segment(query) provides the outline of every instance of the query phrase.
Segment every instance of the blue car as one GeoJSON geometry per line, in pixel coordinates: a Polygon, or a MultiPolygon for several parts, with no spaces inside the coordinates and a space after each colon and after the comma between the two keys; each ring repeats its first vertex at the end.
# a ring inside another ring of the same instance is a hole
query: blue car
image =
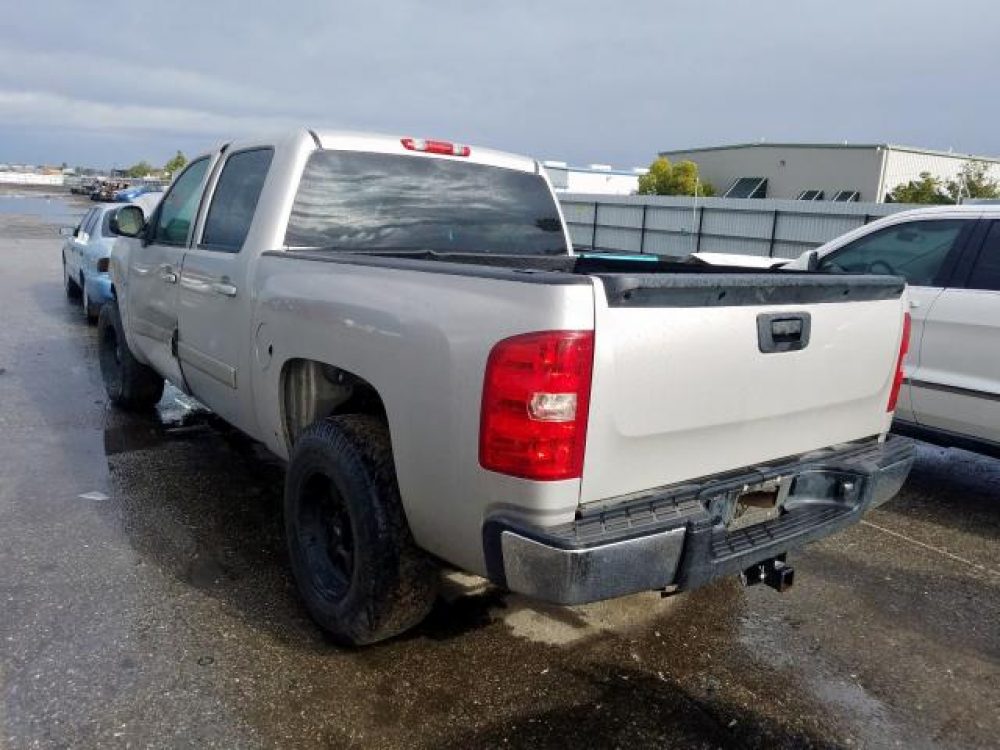
{"type": "MultiPolygon", "coordinates": [[[[80,299],[88,322],[95,324],[102,304],[111,299],[111,280],[109,272],[110,254],[116,238],[111,232],[109,227],[111,216],[122,204],[103,204],[88,211],[76,227],[63,227],[59,233],[66,238],[62,252],[63,278],[67,296],[74,300],[80,299]]],[[[148,217],[158,201],[153,196],[147,195],[136,201],[148,217]]]]}
{"type": "Polygon", "coordinates": [[[134,202],[137,197],[151,193],[162,193],[164,188],[158,184],[148,184],[135,185],[116,192],[113,197],[115,202],[124,203],[134,202]]]}

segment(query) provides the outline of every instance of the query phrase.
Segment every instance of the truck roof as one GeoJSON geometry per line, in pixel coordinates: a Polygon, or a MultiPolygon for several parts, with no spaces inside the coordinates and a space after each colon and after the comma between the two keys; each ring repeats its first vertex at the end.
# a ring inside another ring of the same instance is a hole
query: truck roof
{"type": "Polygon", "coordinates": [[[397,135],[325,129],[308,131],[320,147],[325,149],[367,151],[418,155],[426,157],[462,160],[528,172],[537,172],[539,168],[536,160],[525,156],[469,144],[463,141],[445,141],[468,146],[469,156],[444,156],[437,154],[420,153],[404,148],[403,139],[426,139],[435,137],[421,134],[397,135]]]}
{"type": "Polygon", "coordinates": [[[332,129],[300,129],[261,135],[253,135],[219,142],[211,149],[199,154],[194,159],[215,153],[225,145],[230,151],[259,146],[285,144],[289,146],[335,150],[365,151],[379,153],[394,153],[422,158],[439,158],[487,165],[536,174],[542,174],[540,163],[531,157],[469,144],[461,141],[441,141],[446,143],[469,147],[468,155],[449,155],[422,152],[405,148],[403,144],[404,140],[431,140],[434,136],[418,135],[399,135],[332,129]]]}

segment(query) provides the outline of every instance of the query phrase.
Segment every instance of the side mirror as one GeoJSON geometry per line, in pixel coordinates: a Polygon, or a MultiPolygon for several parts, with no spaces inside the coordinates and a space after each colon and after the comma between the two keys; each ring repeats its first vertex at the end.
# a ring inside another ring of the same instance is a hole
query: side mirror
{"type": "Polygon", "coordinates": [[[77,234],[77,227],[60,227],[59,232],[60,236],[65,237],[75,237],[77,234]]]}
{"type": "Polygon", "coordinates": [[[819,264],[819,259],[817,250],[808,250],[803,252],[794,260],[784,265],[783,268],[791,270],[800,270],[817,271],[819,264]]]}
{"type": "Polygon", "coordinates": [[[126,205],[116,210],[112,215],[109,224],[109,228],[112,234],[127,237],[136,237],[141,234],[145,226],[145,215],[140,207],[132,205],[126,205]]]}

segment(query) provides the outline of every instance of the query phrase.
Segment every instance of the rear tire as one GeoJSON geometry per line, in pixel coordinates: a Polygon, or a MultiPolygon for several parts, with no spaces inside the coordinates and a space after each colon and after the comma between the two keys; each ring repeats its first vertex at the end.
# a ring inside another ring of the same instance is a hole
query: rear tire
{"type": "Polygon", "coordinates": [[[100,310],[100,306],[91,300],[84,284],[82,291],[82,308],[88,324],[95,325],[98,319],[100,310]]]}
{"type": "Polygon", "coordinates": [[[80,298],[81,290],[76,281],[69,276],[64,257],[63,262],[63,267],[64,287],[67,298],[71,300],[76,300],[80,298]]]}
{"type": "Polygon", "coordinates": [[[101,307],[98,320],[98,337],[100,368],[108,397],[114,405],[128,411],[146,411],[156,405],[162,397],[165,380],[151,368],[136,360],[129,349],[124,334],[117,302],[113,299],[101,307]]]}
{"type": "Polygon", "coordinates": [[[366,415],[344,415],[317,422],[305,430],[293,448],[285,483],[285,523],[291,566],[298,588],[311,617],[340,644],[355,646],[373,643],[398,635],[424,620],[434,603],[440,578],[436,563],[414,543],[400,500],[387,426],[380,420],[366,415]]]}

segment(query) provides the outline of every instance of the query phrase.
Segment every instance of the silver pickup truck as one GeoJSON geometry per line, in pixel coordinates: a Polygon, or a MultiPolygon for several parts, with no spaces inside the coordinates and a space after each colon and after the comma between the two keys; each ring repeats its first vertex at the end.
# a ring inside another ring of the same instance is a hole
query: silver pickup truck
{"type": "Polygon", "coordinates": [[[308,609],[318,624],[343,643],[364,644],[393,636],[421,621],[433,603],[442,565],[485,576],[499,586],[550,602],[574,604],[647,590],[682,591],[729,573],[782,589],[793,580],[786,552],[846,526],[899,491],[913,461],[910,443],[887,435],[901,381],[908,326],[904,281],[892,276],[845,276],[777,270],[711,268],[656,258],[618,258],[575,254],[545,172],[533,159],[444,141],[304,130],[280,139],[232,142],[189,163],[147,223],[135,207],[120,207],[110,224],[119,237],[112,255],[113,300],[100,311],[100,362],[110,400],[121,408],[150,409],[168,380],[287,461],[284,514],[292,571],[308,609]]]}

